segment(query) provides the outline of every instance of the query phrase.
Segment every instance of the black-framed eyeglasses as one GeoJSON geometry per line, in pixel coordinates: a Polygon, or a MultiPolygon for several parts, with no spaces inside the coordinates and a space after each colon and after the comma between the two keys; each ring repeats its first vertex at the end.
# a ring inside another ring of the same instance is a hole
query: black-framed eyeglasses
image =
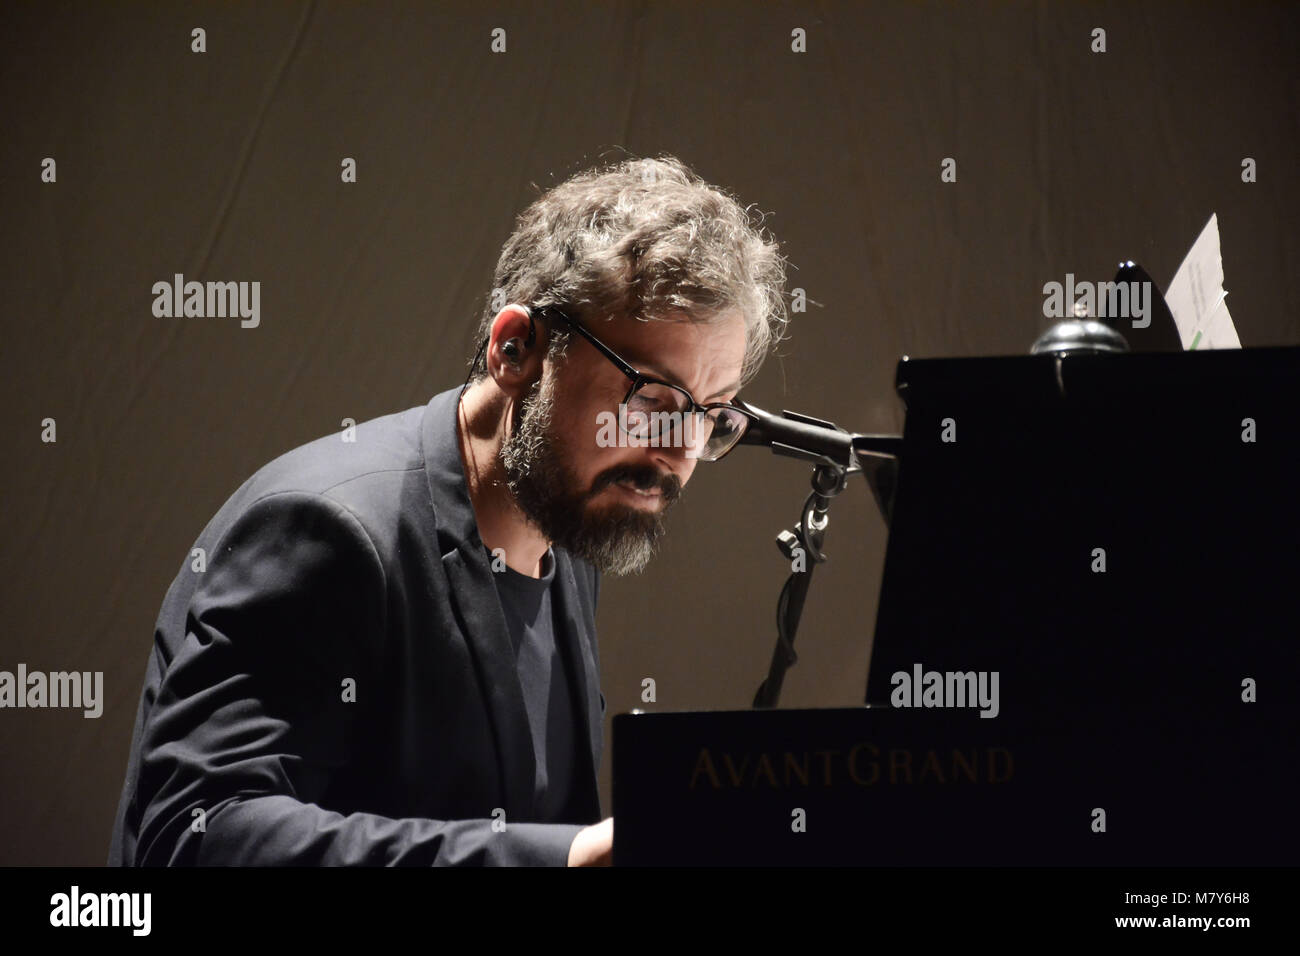
{"type": "Polygon", "coordinates": [[[617,417],[620,430],[640,444],[644,443],[652,447],[686,447],[688,457],[710,462],[720,460],[736,445],[752,421],[758,420],[754,415],[730,403],[699,404],[687,389],[642,373],[626,361],[560,308],[555,306],[529,307],[530,317],[552,315],[559,318],[589,342],[630,380],[630,386],[619,408],[617,417]]]}

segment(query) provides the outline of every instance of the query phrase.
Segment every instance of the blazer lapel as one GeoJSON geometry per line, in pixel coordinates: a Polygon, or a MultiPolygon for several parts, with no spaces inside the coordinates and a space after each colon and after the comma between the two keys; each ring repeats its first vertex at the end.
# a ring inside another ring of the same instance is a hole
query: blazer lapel
{"type": "MultiPolygon", "coordinates": [[[[447,577],[451,606],[464,639],[474,656],[478,677],[490,714],[497,747],[497,759],[508,818],[535,820],[536,759],[526,708],[505,617],[501,609],[488,555],[477,529],[460,454],[456,417],[460,389],[453,389],[436,395],[426,407],[421,435],[426,474],[437,523],[438,545],[447,577]]],[[[598,695],[600,677],[594,654],[594,621],[582,606],[571,555],[555,547],[557,566],[552,595],[558,627],[555,641],[572,678],[573,704],[578,725],[578,802],[588,821],[597,822],[600,812],[596,771],[603,746],[603,720],[598,695]]]]}
{"type": "Polygon", "coordinates": [[[459,388],[435,395],[426,408],[421,430],[422,453],[437,525],[437,543],[446,575],[451,608],[474,662],[496,741],[496,760],[508,819],[531,821],[535,819],[536,759],[524,700],[505,618],[501,609],[486,549],[477,531],[460,454],[456,420],[459,388]]]}
{"type": "Polygon", "coordinates": [[[459,549],[442,556],[447,575],[452,606],[463,635],[474,657],[481,689],[487,704],[497,746],[497,759],[506,800],[507,819],[533,820],[535,816],[536,761],[526,709],[507,628],[487,561],[468,561],[459,549]]]}

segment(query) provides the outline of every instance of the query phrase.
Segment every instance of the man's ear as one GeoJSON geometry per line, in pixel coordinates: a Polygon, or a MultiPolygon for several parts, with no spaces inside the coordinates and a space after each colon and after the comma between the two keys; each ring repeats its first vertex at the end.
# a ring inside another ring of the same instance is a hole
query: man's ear
{"type": "Polygon", "coordinates": [[[488,373],[502,391],[514,398],[522,396],[541,377],[543,349],[535,334],[535,321],[526,308],[517,304],[511,304],[502,309],[495,318],[490,329],[485,363],[488,373]]]}

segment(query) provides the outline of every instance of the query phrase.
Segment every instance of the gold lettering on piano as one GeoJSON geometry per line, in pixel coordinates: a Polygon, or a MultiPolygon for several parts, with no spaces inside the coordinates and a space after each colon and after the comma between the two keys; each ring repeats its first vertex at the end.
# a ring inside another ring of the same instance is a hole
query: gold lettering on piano
{"type": "Polygon", "coordinates": [[[731,753],[702,747],[697,756],[688,788],[779,789],[839,786],[845,783],[860,787],[918,785],[1000,784],[1012,779],[1015,770],[1013,754],[1006,748],[993,746],[943,749],[882,748],[863,740],[844,753],[832,750],[731,753]],[[719,760],[726,774],[719,774],[719,760]]]}
{"type": "Polygon", "coordinates": [[[689,789],[695,789],[699,776],[702,771],[707,773],[714,789],[720,789],[721,787],[712,759],[707,748],[701,748],[691,780],[689,789]]]}
{"type": "Polygon", "coordinates": [[[849,772],[854,783],[865,786],[870,786],[875,784],[879,778],[879,769],[876,762],[879,752],[875,745],[868,743],[859,743],[850,750],[849,757],[849,772]],[[871,758],[869,766],[871,773],[869,777],[863,778],[858,771],[858,753],[864,749],[870,752],[871,758]]]}

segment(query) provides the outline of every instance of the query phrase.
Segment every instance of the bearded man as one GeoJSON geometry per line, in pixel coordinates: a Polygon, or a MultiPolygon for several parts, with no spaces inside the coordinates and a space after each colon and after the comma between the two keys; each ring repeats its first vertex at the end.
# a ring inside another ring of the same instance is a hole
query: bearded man
{"type": "Polygon", "coordinates": [[[414,408],[359,424],[348,441],[329,435],[280,456],[245,481],[200,534],[163,601],[147,670],[108,862],[118,865],[608,865],[612,848],[613,818],[601,819],[597,784],[605,715],[594,621],[601,575],[638,573],[653,556],[667,514],[699,463],[721,460],[750,424],[746,413],[731,403],[785,329],[784,260],[741,205],[670,156],[589,169],[543,194],[521,216],[499,259],[466,382],[414,408]]]}

